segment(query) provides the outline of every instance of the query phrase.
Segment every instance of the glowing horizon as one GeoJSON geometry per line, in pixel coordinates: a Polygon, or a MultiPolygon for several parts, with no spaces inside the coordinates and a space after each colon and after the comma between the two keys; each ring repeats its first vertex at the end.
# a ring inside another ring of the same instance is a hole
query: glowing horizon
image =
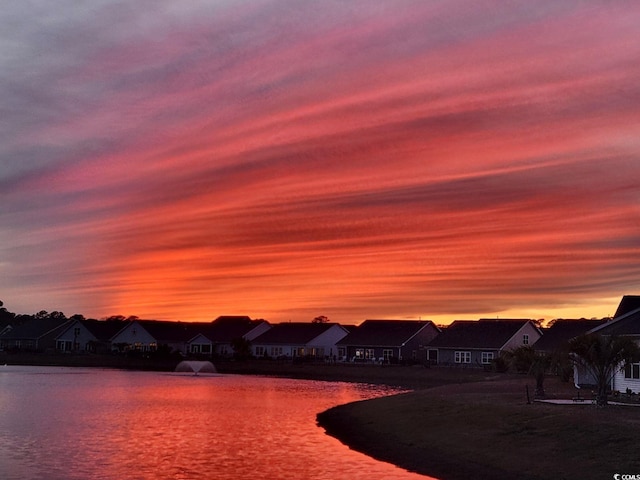
{"type": "Polygon", "coordinates": [[[640,87],[637,83],[640,52],[640,6],[625,4],[592,5],[581,2],[518,2],[497,6],[483,2],[361,1],[326,3],[263,0],[130,3],[94,0],[81,6],[67,2],[7,6],[1,14],[0,80],[0,297],[11,312],[33,313],[43,309],[98,318],[116,314],[197,322],[235,313],[273,321],[309,321],[320,314],[347,325],[369,318],[430,319],[439,323],[484,317],[553,318],[605,317],[613,313],[622,295],[640,293],[640,143],[640,87]]]}

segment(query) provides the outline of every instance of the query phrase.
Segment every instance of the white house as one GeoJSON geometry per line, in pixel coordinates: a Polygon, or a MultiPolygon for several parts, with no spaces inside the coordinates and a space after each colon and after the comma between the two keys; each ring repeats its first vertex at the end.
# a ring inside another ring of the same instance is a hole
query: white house
{"type": "Polygon", "coordinates": [[[349,333],[345,328],[336,323],[308,323],[294,322],[276,324],[272,325],[270,329],[256,338],[252,342],[252,352],[254,356],[259,357],[269,356],[274,358],[281,357],[299,357],[330,358],[337,354],[336,343],[349,333]]]}
{"type": "MultiPolygon", "coordinates": [[[[632,338],[636,343],[640,344],[640,297],[634,296],[624,296],[614,318],[610,321],[588,331],[587,334],[596,334],[604,336],[623,336],[632,338]],[[636,305],[631,305],[633,299],[637,299],[636,305]],[[621,308],[625,306],[630,308],[621,308]]],[[[640,363],[634,363],[632,364],[621,365],[616,370],[611,383],[611,387],[612,391],[626,392],[628,390],[635,393],[640,393],[640,363]]],[[[593,379],[584,369],[577,366],[574,370],[575,380],[576,385],[593,384],[593,379]]]]}

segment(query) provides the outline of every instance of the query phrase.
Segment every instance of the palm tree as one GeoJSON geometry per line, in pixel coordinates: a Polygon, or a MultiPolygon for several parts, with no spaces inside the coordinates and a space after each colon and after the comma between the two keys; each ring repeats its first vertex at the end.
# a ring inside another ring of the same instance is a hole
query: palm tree
{"type": "Polygon", "coordinates": [[[518,373],[525,373],[535,378],[536,384],[534,396],[537,398],[545,398],[544,382],[546,374],[550,368],[552,363],[552,358],[549,354],[537,352],[532,346],[521,346],[506,353],[506,360],[518,373]]]}
{"type": "Polygon", "coordinates": [[[632,363],[640,360],[640,348],[630,337],[604,336],[593,334],[585,334],[570,340],[570,351],[574,362],[592,375],[595,380],[597,388],[596,401],[597,406],[602,407],[606,406],[608,402],[607,395],[614,375],[628,363],[632,363]]]}

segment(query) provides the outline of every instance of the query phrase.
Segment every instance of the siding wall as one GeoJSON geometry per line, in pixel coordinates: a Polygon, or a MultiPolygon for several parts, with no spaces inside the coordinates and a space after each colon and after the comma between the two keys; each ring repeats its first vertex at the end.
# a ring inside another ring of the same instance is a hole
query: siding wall
{"type": "Polygon", "coordinates": [[[134,322],[126,327],[112,339],[112,345],[116,345],[122,343],[132,345],[138,343],[148,348],[149,344],[156,343],[156,339],[149,334],[142,326],[134,322]]]}
{"type": "Polygon", "coordinates": [[[531,322],[527,322],[505,345],[501,350],[506,351],[514,349],[524,345],[523,340],[524,334],[528,335],[529,339],[528,345],[530,346],[534,345],[541,336],[539,331],[531,322]]]}
{"type": "Polygon", "coordinates": [[[443,365],[463,366],[480,368],[486,366],[482,362],[482,352],[489,352],[493,353],[493,358],[495,359],[499,357],[499,351],[489,349],[481,350],[463,349],[465,348],[448,349],[438,348],[438,364],[443,365]],[[467,351],[471,352],[471,363],[455,363],[455,351],[467,351]]]}
{"type": "Polygon", "coordinates": [[[618,371],[614,377],[612,390],[616,390],[625,393],[628,387],[633,393],[640,393],[640,379],[626,379],[624,375],[624,370],[618,371]]]}
{"type": "Polygon", "coordinates": [[[89,332],[86,327],[79,322],[75,322],[62,334],[56,338],[56,342],[59,341],[71,342],[72,345],[74,341],[78,344],[79,350],[84,351],[88,349],[89,342],[93,342],[98,341],[93,334],[89,332]],[[79,334],[75,335],[76,329],[79,329],[79,334]]]}

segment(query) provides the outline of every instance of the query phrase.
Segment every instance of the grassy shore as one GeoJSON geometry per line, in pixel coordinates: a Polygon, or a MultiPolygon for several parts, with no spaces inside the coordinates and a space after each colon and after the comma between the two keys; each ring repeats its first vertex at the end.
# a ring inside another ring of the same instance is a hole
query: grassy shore
{"type": "MultiPolygon", "coordinates": [[[[396,396],[354,403],[333,408],[318,415],[319,424],[349,446],[376,458],[393,463],[413,471],[447,480],[511,478],[526,479],[611,479],[615,473],[640,474],[640,460],[637,440],[640,429],[640,407],[610,407],[598,410],[591,404],[573,405],[527,404],[526,387],[532,388],[533,382],[528,377],[507,375],[491,375],[482,382],[450,384],[396,396]]],[[[547,392],[553,396],[569,398],[576,393],[571,386],[554,378],[547,380],[547,392]]]]}

